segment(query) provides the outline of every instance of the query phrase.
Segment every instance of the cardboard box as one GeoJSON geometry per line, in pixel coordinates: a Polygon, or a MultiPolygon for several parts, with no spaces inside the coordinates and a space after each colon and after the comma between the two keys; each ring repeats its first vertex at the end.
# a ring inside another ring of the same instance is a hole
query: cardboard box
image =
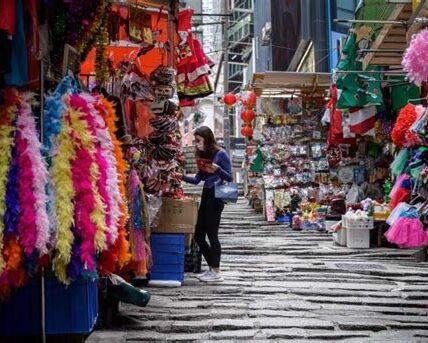
{"type": "Polygon", "coordinates": [[[157,233],[178,233],[193,234],[194,232],[197,221],[198,209],[198,201],[187,199],[186,200],[167,198],[162,198],[162,205],[159,212],[159,219],[158,226],[152,229],[152,232],[157,233]]]}

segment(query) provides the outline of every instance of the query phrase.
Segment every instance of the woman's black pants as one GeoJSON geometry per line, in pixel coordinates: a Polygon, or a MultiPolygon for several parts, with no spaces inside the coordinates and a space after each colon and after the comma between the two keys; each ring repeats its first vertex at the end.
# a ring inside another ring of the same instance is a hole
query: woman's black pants
{"type": "Polygon", "coordinates": [[[198,213],[198,218],[195,233],[195,240],[199,246],[201,252],[208,264],[212,268],[219,268],[221,255],[221,245],[218,238],[219,226],[224,205],[223,201],[215,198],[213,188],[204,188],[201,199],[201,202],[198,213]],[[208,235],[209,245],[206,240],[206,236],[208,235]]]}

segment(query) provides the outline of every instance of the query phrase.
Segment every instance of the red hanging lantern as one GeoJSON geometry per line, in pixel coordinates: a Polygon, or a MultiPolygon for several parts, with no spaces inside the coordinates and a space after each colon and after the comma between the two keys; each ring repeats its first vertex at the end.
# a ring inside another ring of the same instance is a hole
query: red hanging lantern
{"type": "Polygon", "coordinates": [[[228,106],[233,106],[236,102],[236,96],[232,93],[227,93],[223,98],[224,103],[228,106]]]}
{"type": "Polygon", "coordinates": [[[252,122],[255,118],[255,114],[253,110],[249,109],[246,109],[241,112],[241,119],[246,122],[252,122]]]}
{"type": "Polygon", "coordinates": [[[256,95],[253,91],[242,91],[241,94],[242,103],[247,107],[251,107],[255,105],[257,96],[256,95]]]}
{"type": "Polygon", "coordinates": [[[251,137],[253,134],[253,128],[250,126],[244,126],[241,130],[241,132],[242,136],[247,137],[251,137]]]}

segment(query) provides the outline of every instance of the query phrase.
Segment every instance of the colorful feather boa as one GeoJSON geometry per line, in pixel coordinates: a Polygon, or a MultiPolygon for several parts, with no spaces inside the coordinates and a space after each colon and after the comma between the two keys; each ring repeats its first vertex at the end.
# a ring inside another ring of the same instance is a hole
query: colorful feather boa
{"type": "Polygon", "coordinates": [[[64,96],[67,96],[71,93],[77,92],[76,82],[70,76],[66,76],[58,85],[53,93],[46,98],[45,105],[43,126],[44,130],[44,151],[50,156],[53,152],[53,147],[55,146],[55,142],[61,130],[63,123],[63,115],[66,111],[65,100],[64,96]]]}
{"type": "Polygon", "coordinates": [[[80,119],[81,113],[71,108],[71,124],[73,128],[72,138],[76,147],[76,158],[72,163],[72,175],[73,185],[76,193],[75,200],[75,205],[74,218],[77,232],[82,241],[81,246],[80,253],[84,268],[94,272],[95,268],[94,256],[95,254],[95,240],[97,228],[91,217],[96,206],[94,193],[95,191],[94,186],[91,181],[92,177],[94,160],[93,159],[93,152],[87,149],[88,144],[87,139],[88,132],[84,122],[80,119]]]}
{"type": "Polygon", "coordinates": [[[115,154],[115,147],[112,139],[112,135],[107,126],[104,118],[108,110],[103,105],[101,97],[99,97],[94,104],[94,106],[97,111],[95,116],[97,127],[97,137],[104,152],[107,163],[107,191],[110,196],[110,227],[112,238],[112,244],[116,242],[118,235],[118,228],[120,216],[121,216],[120,205],[123,201],[119,189],[119,177],[117,167],[117,162],[115,154]]]}
{"type": "MultiPolygon", "coordinates": [[[[5,201],[8,172],[10,167],[15,128],[13,123],[17,110],[16,102],[17,104],[17,98],[13,94],[5,93],[5,104],[3,108],[0,108],[4,113],[0,119],[0,197],[0,251],[3,251],[4,218],[6,210],[6,201],[5,201]]],[[[0,273],[3,271],[5,264],[2,253],[0,256],[0,273]]]]}
{"type": "Polygon", "coordinates": [[[10,295],[11,287],[20,287],[24,285],[26,281],[26,273],[23,262],[24,258],[24,253],[22,247],[21,247],[15,234],[11,234],[5,239],[5,243],[4,248],[2,255],[6,263],[5,269],[0,276],[0,300],[6,300],[10,295]]]}
{"type": "MultiPolygon", "coordinates": [[[[28,211],[29,214],[34,211],[35,219],[31,224],[36,226],[37,232],[35,246],[42,255],[48,253],[49,231],[49,220],[46,207],[47,202],[46,189],[48,174],[46,166],[41,154],[41,146],[36,129],[36,124],[32,114],[30,101],[32,101],[32,96],[28,94],[24,94],[19,106],[19,114],[17,120],[17,124],[19,136],[25,141],[26,148],[25,151],[20,151],[19,159],[25,159],[31,172],[32,177],[28,185],[23,185],[23,190],[19,194],[35,201],[28,204],[33,207],[33,211],[28,211]],[[23,194],[24,191],[29,193],[26,195],[23,194]]],[[[20,217],[25,220],[24,216],[26,203],[22,200],[21,204],[23,215],[20,217]]],[[[21,165],[19,169],[19,175],[25,175],[25,166],[21,165]]],[[[25,238],[21,236],[21,241],[26,242],[25,238]]],[[[21,178],[20,183],[26,180],[21,178]]]]}
{"type": "Polygon", "coordinates": [[[4,219],[4,230],[6,235],[17,234],[17,227],[20,214],[19,193],[18,189],[19,175],[18,153],[16,145],[12,148],[11,165],[9,169],[7,185],[6,196],[6,205],[7,203],[4,219]]]}
{"type": "Polygon", "coordinates": [[[126,196],[125,184],[126,176],[125,177],[126,163],[123,154],[120,141],[117,139],[116,134],[117,129],[115,124],[116,118],[116,114],[113,105],[103,97],[102,102],[107,111],[101,113],[104,117],[104,119],[108,127],[114,147],[114,151],[116,159],[116,166],[118,174],[118,186],[121,196],[122,201],[118,204],[121,212],[118,225],[118,238],[115,245],[115,250],[118,256],[118,262],[120,269],[130,261],[131,257],[129,250],[129,243],[126,237],[126,232],[125,227],[128,214],[127,211],[127,207],[125,202],[126,196]]]}
{"type": "Polygon", "coordinates": [[[36,213],[33,205],[36,200],[32,190],[34,174],[33,176],[31,161],[28,152],[28,144],[21,132],[26,129],[19,125],[18,126],[18,131],[15,137],[15,143],[18,149],[19,177],[18,189],[19,191],[19,201],[21,205],[21,214],[18,223],[18,229],[21,243],[27,256],[31,255],[36,246],[37,236],[37,228],[35,224],[36,220],[36,213]]]}
{"type": "Polygon", "coordinates": [[[140,261],[145,258],[144,237],[143,230],[142,207],[141,195],[142,195],[140,188],[141,184],[137,172],[133,167],[129,173],[128,192],[128,200],[130,205],[129,209],[130,217],[129,225],[130,229],[130,238],[132,258],[133,261],[140,261]]]}
{"type": "MultiPolygon", "coordinates": [[[[53,263],[55,274],[59,280],[64,283],[68,283],[67,272],[67,266],[70,262],[72,247],[74,236],[71,228],[73,223],[74,213],[74,203],[75,191],[73,186],[71,166],[72,162],[76,159],[76,154],[73,143],[70,139],[71,133],[71,128],[68,122],[65,120],[57,139],[58,150],[52,161],[51,173],[52,177],[55,195],[55,211],[57,215],[56,220],[57,224],[56,251],[53,263]]],[[[69,109],[67,116],[71,113],[69,109]]]]}
{"type": "MultiPolygon", "coordinates": [[[[87,197],[87,201],[91,200],[93,204],[86,204],[91,207],[90,218],[96,229],[95,234],[95,248],[98,253],[105,250],[107,246],[106,236],[108,232],[106,221],[105,206],[102,200],[99,189],[104,183],[100,170],[100,166],[105,167],[101,151],[95,145],[95,137],[93,133],[93,118],[86,102],[83,98],[77,95],[72,95],[70,99],[71,106],[80,111],[74,111],[75,115],[71,116],[72,125],[77,137],[81,140],[82,147],[87,153],[85,158],[90,159],[89,170],[89,180],[91,187],[90,189],[92,198],[87,197]]],[[[83,247],[81,253],[85,253],[83,247]]],[[[85,244],[83,240],[82,245],[85,244]]]]}

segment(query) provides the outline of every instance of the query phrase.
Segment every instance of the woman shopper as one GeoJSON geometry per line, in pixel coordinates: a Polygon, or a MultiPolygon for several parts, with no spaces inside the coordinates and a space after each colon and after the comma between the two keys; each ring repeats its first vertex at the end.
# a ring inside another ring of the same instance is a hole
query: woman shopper
{"type": "Polygon", "coordinates": [[[198,167],[198,173],[193,177],[183,176],[183,180],[188,183],[196,185],[203,181],[205,181],[198,213],[198,218],[195,233],[195,239],[210,269],[198,277],[202,282],[219,282],[223,281],[220,271],[221,245],[218,238],[219,227],[224,204],[222,200],[215,198],[214,186],[216,182],[223,180],[228,182],[232,181],[231,161],[226,151],[221,148],[217,143],[213,133],[210,128],[203,126],[194,131],[196,147],[196,156],[198,167]],[[205,240],[208,235],[209,243],[205,240]]]}

